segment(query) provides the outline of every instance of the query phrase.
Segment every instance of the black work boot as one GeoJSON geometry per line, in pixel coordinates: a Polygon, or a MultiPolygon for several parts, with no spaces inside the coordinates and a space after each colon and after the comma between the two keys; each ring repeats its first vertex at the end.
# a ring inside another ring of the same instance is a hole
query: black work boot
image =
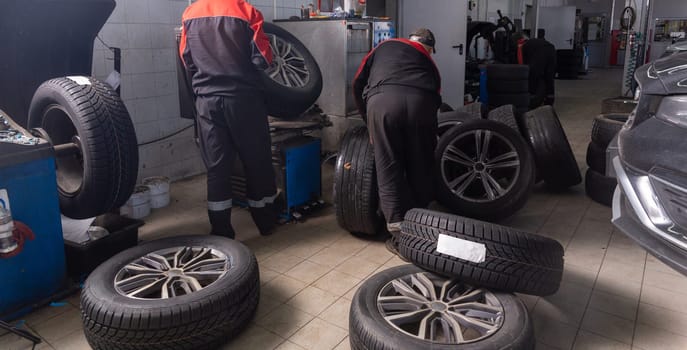
{"type": "Polygon", "coordinates": [[[264,207],[260,208],[250,208],[250,212],[253,219],[261,235],[266,236],[271,235],[276,227],[278,218],[278,213],[276,209],[274,204],[268,204],[264,207]]]}
{"type": "Polygon", "coordinates": [[[231,224],[231,208],[219,211],[214,211],[208,210],[209,219],[211,226],[211,230],[210,234],[213,235],[222,236],[227,238],[234,239],[235,237],[235,233],[233,228],[231,224]]]}

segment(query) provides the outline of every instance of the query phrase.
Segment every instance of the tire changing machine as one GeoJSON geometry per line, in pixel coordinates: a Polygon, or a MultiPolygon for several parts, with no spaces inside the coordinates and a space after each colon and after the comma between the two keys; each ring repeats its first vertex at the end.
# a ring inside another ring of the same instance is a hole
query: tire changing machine
{"type": "MultiPolygon", "coordinates": [[[[67,285],[65,257],[57,187],[54,152],[53,147],[46,141],[35,137],[15,123],[0,110],[0,278],[5,286],[0,289],[0,320],[10,320],[15,319],[29,312],[37,305],[43,305],[58,295],[66,293],[67,285]]],[[[0,327],[26,338],[36,343],[41,339],[1,322],[0,327]]]]}
{"type": "MultiPolygon", "coordinates": [[[[272,143],[272,158],[276,181],[277,189],[282,192],[284,200],[280,209],[282,221],[301,220],[309,214],[322,208],[325,204],[321,197],[321,166],[320,162],[321,146],[321,139],[307,135],[312,131],[321,129],[322,125],[318,122],[280,121],[270,121],[270,127],[272,143]]],[[[232,186],[235,203],[242,207],[247,207],[246,189],[247,180],[238,156],[232,176],[232,186]]]]}

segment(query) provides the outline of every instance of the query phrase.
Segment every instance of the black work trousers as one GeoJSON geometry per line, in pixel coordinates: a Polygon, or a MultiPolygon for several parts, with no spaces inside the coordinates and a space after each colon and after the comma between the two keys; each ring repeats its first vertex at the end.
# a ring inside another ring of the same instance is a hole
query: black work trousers
{"type": "Polygon", "coordinates": [[[207,193],[210,221],[213,227],[213,233],[224,234],[229,230],[233,233],[230,222],[231,208],[233,203],[231,178],[237,155],[242,162],[247,183],[247,201],[253,218],[261,233],[268,233],[276,223],[277,211],[273,204],[277,196],[274,170],[272,165],[271,146],[265,99],[261,94],[247,94],[240,96],[229,97],[219,96],[198,96],[196,100],[198,129],[201,146],[201,155],[207,169],[207,193]]]}
{"type": "Polygon", "coordinates": [[[434,198],[434,152],[437,142],[437,118],[438,100],[436,96],[413,89],[389,89],[369,97],[367,101],[367,121],[374,150],[381,209],[388,224],[402,222],[405,214],[409,209],[427,206],[434,198]]]}

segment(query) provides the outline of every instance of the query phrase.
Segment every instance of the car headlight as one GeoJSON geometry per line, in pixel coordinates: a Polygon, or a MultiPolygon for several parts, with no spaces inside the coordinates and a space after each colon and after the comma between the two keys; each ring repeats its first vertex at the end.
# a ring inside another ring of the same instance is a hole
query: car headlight
{"type": "Polygon", "coordinates": [[[683,96],[668,96],[663,98],[655,116],[659,119],[687,128],[687,96],[681,95],[683,96]]]}

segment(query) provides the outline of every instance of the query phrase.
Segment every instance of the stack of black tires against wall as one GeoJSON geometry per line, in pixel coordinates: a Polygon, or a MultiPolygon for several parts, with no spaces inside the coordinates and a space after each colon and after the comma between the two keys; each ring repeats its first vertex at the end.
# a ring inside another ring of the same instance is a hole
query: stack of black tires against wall
{"type": "Polygon", "coordinates": [[[611,160],[607,155],[609,147],[614,146],[612,142],[630,115],[637,103],[631,99],[620,97],[606,99],[602,103],[602,113],[594,119],[591,137],[591,141],[588,146],[586,156],[586,161],[589,168],[585,175],[585,192],[591,199],[606,206],[611,206],[614,192],[617,185],[617,179],[608,171],[611,170],[608,166],[611,160]]]}

